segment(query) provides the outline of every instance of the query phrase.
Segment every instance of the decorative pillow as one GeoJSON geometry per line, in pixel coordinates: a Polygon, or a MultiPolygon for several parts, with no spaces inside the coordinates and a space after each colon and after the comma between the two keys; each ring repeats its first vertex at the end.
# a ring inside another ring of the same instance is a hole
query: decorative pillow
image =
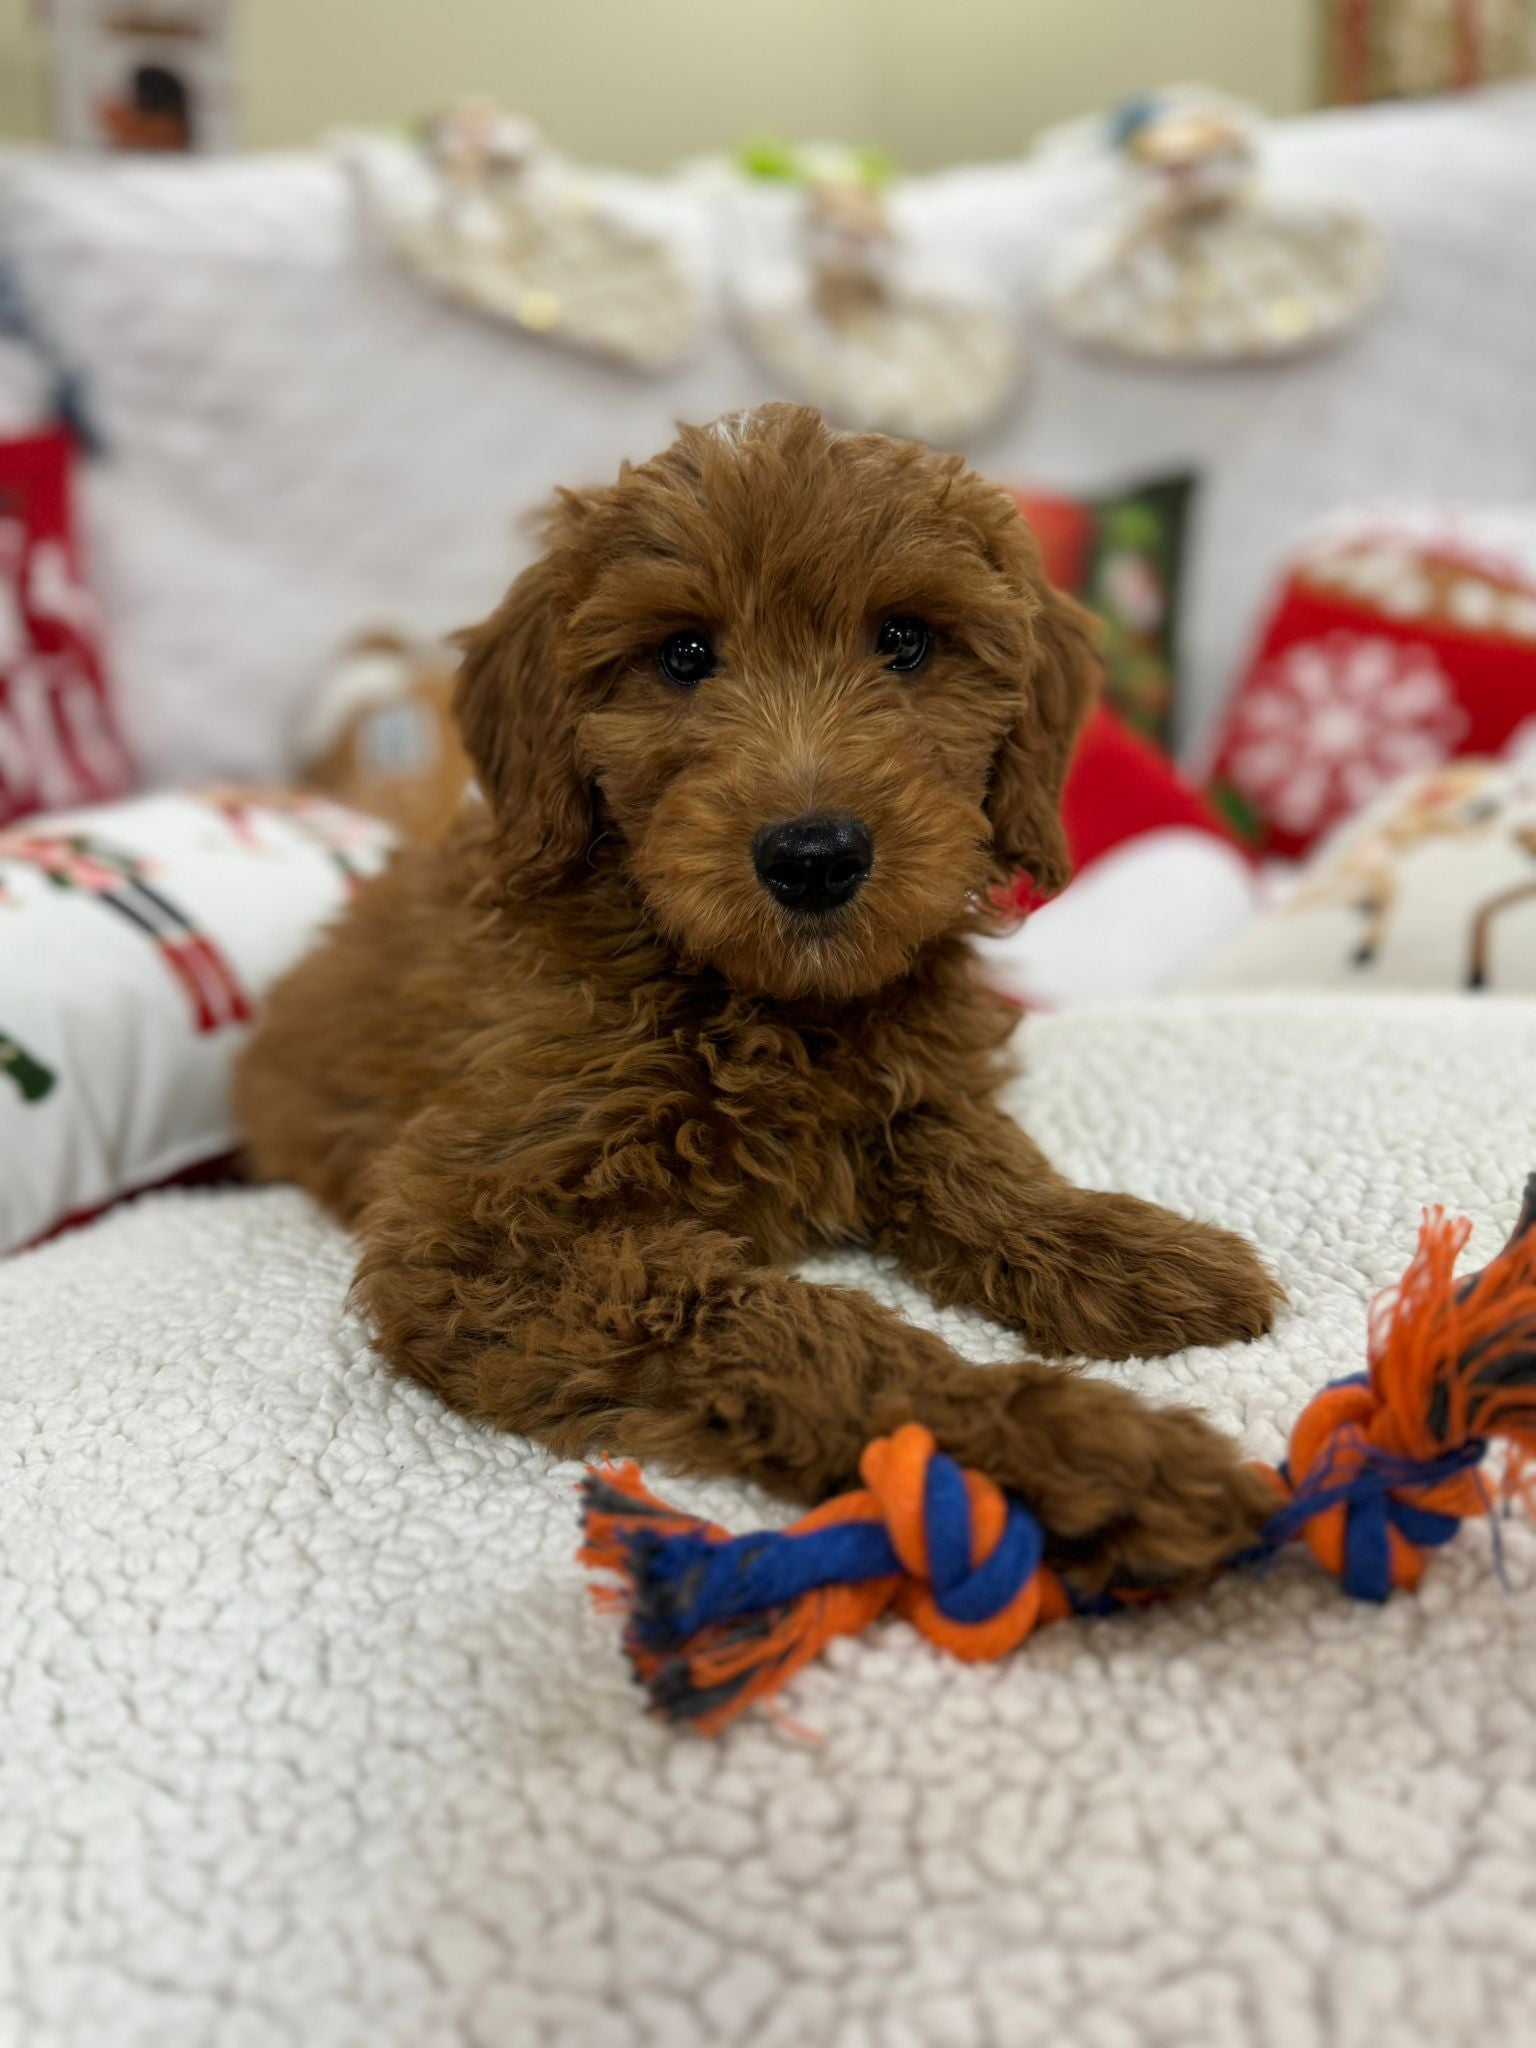
{"type": "Polygon", "coordinates": [[[0,1252],[14,1249],[127,1193],[161,1183],[228,1153],[233,1143],[228,1094],[232,1067],[261,993],[298,958],[362,879],[382,868],[393,839],[386,826],[320,798],[230,790],[153,797],[29,821],[0,832],[0,1189],[0,1252]]]}
{"type": "MultiPolygon", "coordinates": [[[[978,942],[990,981],[1030,1007],[1059,1007],[1084,1000],[1152,993],[1178,979],[1253,919],[1259,903],[1252,864],[1198,792],[1185,782],[1163,754],[1101,706],[1083,732],[1064,793],[1063,820],[1074,864],[1074,877],[1060,897],[1032,910],[1023,926],[1004,938],[978,942]]],[[[1018,898],[1020,908],[1031,907],[1026,884],[1018,898]]]]}
{"type": "Polygon", "coordinates": [[[102,657],[99,613],[83,579],[71,507],[70,481],[71,441],[61,430],[0,443],[0,824],[31,811],[118,796],[132,786],[134,774],[116,724],[102,657]]]}
{"type": "Polygon", "coordinates": [[[1340,992],[1473,990],[1526,995],[1536,993],[1536,757],[1507,763],[1469,757],[1399,782],[1328,841],[1312,860],[1293,892],[1194,972],[1190,985],[1219,991],[1305,988],[1340,992]]]}
{"type": "Polygon", "coordinates": [[[1502,753],[1527,721],[1536,720],[1536,552],[1532,534],[1492,517],[1480,522],[1441,516],[1388,525],[1353,522],[1322,538],[1296,562],[1283,587],[1216,739],[1212,793],[1238,827],[1281,855],[1298,855],[1404,774],[1427,769],[1459,753],[1502,753]]]}
{"type": "Polygon", "coordinates": [[[1047,575],[1058,587],[1081,599],[1103,621],[1108,700],[1126,723],[1166,747],[1171,741],[1177,679],[1176,631],[1186,527],[1195,481],[1190,474],[1146,482],[1106,496],[1080,499],[1020,490],[1013,494],[1039,541],[1047,575]]]}

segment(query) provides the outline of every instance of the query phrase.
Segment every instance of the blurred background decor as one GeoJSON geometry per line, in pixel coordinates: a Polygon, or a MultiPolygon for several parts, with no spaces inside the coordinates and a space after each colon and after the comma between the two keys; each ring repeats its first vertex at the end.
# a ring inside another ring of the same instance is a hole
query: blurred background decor
{"type": "Polygon", "coordinates": [[[235,140],[231,0],[51,0],[38,0],[38,10],[47,37],[55,135],[65,146],[181,153],[229,148],[235,140]]]}
{"type": "Polygon", "coordinates": [[[0,825],[27,813],[120,795],[134,786],[137,772],[120,730],[110,685],[105,623],[86,583],[72,487],[73,446],[66,432],[54,429],[0,443],[0,825]]]}
{"type": "Polygon", "coordinates": [[[1527,754],[1509,761],[1471,756],[1392,782],[1374,803],[1339,827],[1308,862],[1298,886],[1259,918],[1247,921],[1202,961],[1190,984],[1206,992],[1313,989],[1335,993],[1401,991],[1536,993],[1536,760],[1527,754]]]}
{"type": "Polygon", "coordinates": [[[1463,89],[1528,72],[1536,60],[1536,9],[1531,0],[1325,0],[1326,87],[1330,98],[1346,104],[1463,89]]]}
{"type": "Polygon", "coordinates": [[[1377,231],[1353,205],[1273,188],[1263,170],[1263,129],[1256,110],[1207,91],[1189,88],[1133,100],[1111,117],[1107,136],[1126,174],[1124,194],[1059,267],[1052,296],[1053,311],[1064,332],[1085,346],[1171,363],[1216,362],[1282,356],[1334,339],[1364,314],[1383,288],[1386,257],[1377,231]]]}
{"type": "Polygon", "coordinates": [[[816,151],[758,142],[715,168],[729,213],[722,243],[729,299],[748,339],[778,389],[818,408],[837,424],[948,444],[972,440],[997,420],[1025,369],[1024,345],[984,276],[918,243],[901,223],[890,196],[895,172],[878,150],[824,146],[816,151]]]}
{"type": "MultiPolygon", "coordinates": [[[[405,130],[470,92],[526,109],[572,159],[661,173],[688,156],[730,150],[744,134],[869,137],[912,173],[1017,154],[1041,128],[1180,77],[1201,77],[1278,115],[1301,112],[1317,98],[1319,0],[945,0],[698,0],[550,0],[506,7],[465,0],[233,0],[231,29],[241,144],[254,148],[306,148],[337,127],[405,130]]],[[[53,137],[44,8],[50,0],[0,0],[0,133],[15,139],[53,137]]],[[[144,0],[156,14],[179,0],[144,0]]]]}
{"type": "Polygon", "coordinates": [[[1536,507],[1459,511],[1423,504],[1337,513],[1304,543],[1276,591],[1253,654],[1235,683],[1216,741],[1213,790],[1230,817],[1279,855],[1298,857],[1398,781],[1462,754],[1512,755],[1528,751],[1536,738],[1536,507]]]}
{"type": "Polygon", "coordinates": [[[407,839],[431,838],[443,830],[460,808],[473,774],[450,709],[458,656],[453,648],[382,628],[358,636],[336,659],[319,682],[294,741],[294,760],[301,785],[381,820],[407,839]]]}
{"type": "Polygon", "coordinates": [[[365,132],[346,138],[341,146],[355,173],[365,219],[406,269],[465,306],[527,332],[595,352],[639,369],[660,369],[686,351],[697,329],[697,293],[666,238],[637,217],[633,195],[604,193],[555,155],[533,122],[488,100],[470,99],[428,119],[418,142],[365,132]]]}
{"type": "Polygon", "coordinates": [[[1049,579],[1084,602],[1101,622],[1107,699],[1127,725],[1166,748],[1172,746],[1178,666],[1177,630],[1185,553],[1198,478],[1191,472],[1136,483],[1102,495],[1074,498],[1026,488],[1014,492],[1021,510],[1035,534],[1049,579]]]}

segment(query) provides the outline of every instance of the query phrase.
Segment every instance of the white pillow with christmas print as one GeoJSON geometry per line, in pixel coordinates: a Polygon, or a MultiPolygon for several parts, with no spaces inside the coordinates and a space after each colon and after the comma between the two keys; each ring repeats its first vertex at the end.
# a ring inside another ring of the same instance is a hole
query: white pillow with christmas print
{"type": "Polygon", "coordinates": [[[321,798],[231,790],[163,795],[31,819],[0,832],[0,1203],[0,1252],[14,1250],[118,1198],[209,1165],[232,1150],[229,1082],[261,994],[302,954],[362,880],[384,866],[393,839],[387,826],[321,798]]]}
{"type": "Polygon", "coordinates": [[[1522,753],[1510,762],[1466,757],[1401,780],[1326,843],[1280,902],[1202,965],[1184,986],[1218,992],[1312,989],[1353,993],[1465,990],[1481,994],[1536,994],[1536,754],[1522,753]]]}

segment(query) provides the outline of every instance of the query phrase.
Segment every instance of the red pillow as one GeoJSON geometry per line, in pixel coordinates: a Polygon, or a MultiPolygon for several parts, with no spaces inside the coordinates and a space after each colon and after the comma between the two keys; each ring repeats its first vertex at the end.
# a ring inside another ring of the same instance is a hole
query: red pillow
{"type": "Polygon", "coordinates": [[[1238,827],[1276,853],[1296,856],[1406,773],[1430,769],[1458,753],[1499,754],[1536,710],[1536,582],[1522,567],[1448,539],[1427,539],[1379,530],[1358,532],[1304,559],[1290,574],[1218,733],[1211,792],[1238,827]]]}
{"type": "MultiPolygon", "coordinates": [[[[1234,835],[1207,799],[1184,779],[1162,750],[1129,728],[1111,709],[1101,703],[1090,716],[1079,739],[1062,796],[1061,813],[1075,878],[1108,852],[1139,836],[1166,830],[1193,830],[1232,847],[1234,835]]],[[[1014,899],[1021,909],[1036,908],[1044,899],[1036,894],[1027,876],[1019,879],[1014,899]]]]}
{"type": "Polygon", "coordinates": [[[71,512],[70,471],[72,444],[64,432],[51,432],[0,444],[0,825],[25,813],[118,796],[133,787],[133,771],[115,719],[101,651],[99,614],[84,582],[71,512]]]}
{"type": "Polygon", "coordinates": [[[1074,594],[1081,592],[1086,576],[1089,552],[1093,539],[1093,517],[1088,507],[1077,500],[1019,489],[1012,493],[1040,548],[1043,569],[1048,580],[1061,590],[1074,594]]]}
{"type": "Polygon", "coordinates": [[[1000,938],[978,942],[990,981],[1026,1006],[1056,1008],[1087,1000],[1151,993],[1178,982],[1251,919],[1257,898],[1253,865],[1205,802],[1156,746],[1128,729],[1107,707],[1098,708],[1083,731],[1061,806],[1075,873],[1060,898],[1037,908],[1025,881],[1015,897],[1019,908],[1034,911],[1020,927],[1000,938]]]}
{"type": "Polygon", "coordinates": [[[1161,750],[1129,728],[1106,707],[1100,705],[1091,716],[1079,740],[1063,794],[1062,818],[1076,874],[1124,840],[1155,830],[1185,827],[1229,841],[1232,835],[1205,797],[1185,780],[1161,750]]]}

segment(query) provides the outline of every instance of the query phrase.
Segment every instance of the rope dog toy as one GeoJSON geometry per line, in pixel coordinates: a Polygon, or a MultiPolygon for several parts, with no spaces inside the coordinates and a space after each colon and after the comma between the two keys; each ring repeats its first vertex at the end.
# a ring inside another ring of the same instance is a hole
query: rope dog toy
{"type": "MultiPolygon", "coordinates": [[[[592,1590],[598,1605],[625,1612],[624,1649],[657,1717],[711,1734],[781,1686],[837,1636],[857,1634],[889,1610],[958,1658],[987,1662],[1014,1651],[1041,1622],[1080,1612],[1103,1613],[1150,1596],[1130,1587],[1085,1602],[1044,1562],[1045,1534],[1025,1503],[945,1455],[925,1427],[912,1422],[868,1444],[859,1465],[863,1488],[827,1501],[784,1530],[740,1537],[669,1506],[647,1490],[634,1463],[589,1467],[582,1483],[583,1564],[618,1576],[592,1590]]],[[[1426,1210],[1415,1255],[1401,1281],[1372,1306],[1366,1372],[1329,1383],[1299,1415],[1275,1483],[1278,1505],[1256,1548],[1231,1564],[1260,1563],[1298,1537],[1353,1598],[1376,1601],[1419,1584],[1428,1551],[1449,1541],[1463,1519],[1490,1511],[1494,1496],[1478,1470],[1495,1437],[1510,1447],[1496,1493],[1504,1500],[1526,1496],[1527,1463],[1536,1453],[1536,1177],[1531,1175],[1510,1242],[1485,1269],[1458,1282],[1454,1270],[1472,1224],[1426,1210]]]]}

